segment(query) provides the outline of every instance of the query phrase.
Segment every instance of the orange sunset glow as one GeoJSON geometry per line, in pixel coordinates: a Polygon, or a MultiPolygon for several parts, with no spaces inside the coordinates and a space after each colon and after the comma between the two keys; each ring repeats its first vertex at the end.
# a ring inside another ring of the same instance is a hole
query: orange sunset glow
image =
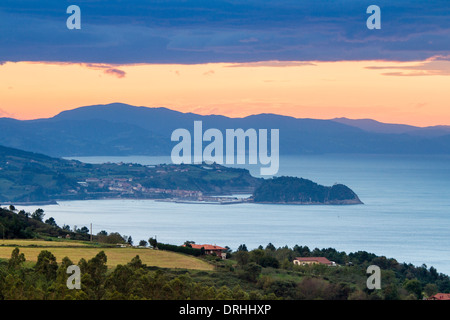
{"type": "Polygon", "coordinates": [[[88,105],[118,102],[147,107],[165,107],[184,112],[192,112],[200,114],[220,114],[231,117],[239,117],[262,113],[273,113],[302,118],[328,119],[337,117],[358,118],[371,118],[382,122],[411,124],[419,126],[450,125],[449,90],[450,61],[432,58],[424,61],[408,62],[378,61],[300,62],[283,62],[273,61],[249,63],[215,63],[188,65],[174,64],[149,64],[119,65],[33,62],[7,62],[0,66],[0,116],[21,119],[31,119],[51,117],[62,111],[88,105]]]}

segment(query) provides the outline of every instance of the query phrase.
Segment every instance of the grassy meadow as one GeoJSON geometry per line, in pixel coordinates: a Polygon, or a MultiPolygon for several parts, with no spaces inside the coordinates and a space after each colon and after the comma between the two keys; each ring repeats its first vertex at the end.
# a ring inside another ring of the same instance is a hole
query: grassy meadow
{"type": "Polygon", "coordinates": [[[134,248],[130,247],[120,248],[102,247],[96,244],[80,241],[56,241],[34,240],[0,240],[0,259],[9,259],[14,248],[18,247],[21,253],[24,253],[27,263],[35,263],[39,254],[42,250],[47,250],[53,253],[59,264],[66,255],[76,264],[82,258],[88,260],[92,258],[101,251],[104,251],[107,257],[107,267],[112,268],[120,264],[128,264],[137,254],[145,265],[163,268],[186,269],[208,271],[213,270],[214,266],[203,260],[183,254],[168,251],[154,250],[147,248],[134,248]]]}

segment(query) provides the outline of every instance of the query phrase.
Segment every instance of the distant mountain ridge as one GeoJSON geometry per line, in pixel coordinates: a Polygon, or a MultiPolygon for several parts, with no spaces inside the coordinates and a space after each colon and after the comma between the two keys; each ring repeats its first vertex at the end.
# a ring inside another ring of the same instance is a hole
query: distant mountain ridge
{"type": "Polygon", "coordinates": [[[418,127],[410,125],[399,124],[383,123],[375,120],[369,119],[358,119],[338,118],[333,119],[333,121],[352,126],[370,132],[392,134],[406,134],[418,136],[431,137],[435,137],[442,136],[450,134],[450,126],[441,126],[418,127]]]}
{"type": "Polygon", "coordinates": [[[232,118],[220,115],[200,115],[192,113],[184,113],[164,108],[138,107],[120,103],[88,106],[65,111],[51,118],[24,121],[7,118],[0,118],[0,140],[2,145],[28,151],[37,152],[59,157],[80,156],[120,156],[133,155],[168,156],[176,143],[170,140],[171,133],[178,128],[185,128],[192,132],[194,120],[203,121],[203,129],[216,128],[224,132],[225,129],[280,129],[280,154],[362,153],[367,154],[450,154],[450,127],[442,126],[423,128],[405,125],[385,124],[368,119],[356,120],[341,118],[328,120],[302,119],[274,114],[261,114],[238,118],[232,118]]]}

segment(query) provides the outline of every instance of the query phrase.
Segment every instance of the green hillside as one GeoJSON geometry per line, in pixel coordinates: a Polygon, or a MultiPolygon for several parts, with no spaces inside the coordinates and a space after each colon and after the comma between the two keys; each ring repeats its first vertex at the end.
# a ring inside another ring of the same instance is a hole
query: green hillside
{"type": "Polygon", "coordinates": [[[260,179],[252,177],[247,170],[230,168],[214,164],[182,165],[163,164],[154,166],[126,163],[87,164],[77,161],[54,158],[43,155],[0,146],[0,201],[4,203],[38,202],[56,200],[70,200],[112,198],[166,198],[176,196],[185,196],[181,190],[194,191],[206,194],[224,194],[236,192],[253,192],[254,188],[260,183],[260,179]],[[171,192],[171,190],[178,190],[177,194],[171,192]]]}
{"type": "Polygon", "coordinates": [[[0,207],[0,239],[26,239],[35,238],[58,237],[64,238],[68,236],[72,239],[85,240],[89,240],[89,236],[86,232],[76,233],[58,226],[52,217],[45,218],[45,213],[39,209],[32,213],[26,212],[24,210],[18,211],[12,206],[9,209],[0,207]]]}
{"type": "Polygon", "coordinates": [[[336,184],[330,187],[320,185],[310,180],[301,178],[291,177],[281,177],[264,180],[254,193],[254,201],[262,203],[266,202],[273,203],[317,204],[363,204],[358,197],[351,189],[344,185],[340,184],[336,184]]]}

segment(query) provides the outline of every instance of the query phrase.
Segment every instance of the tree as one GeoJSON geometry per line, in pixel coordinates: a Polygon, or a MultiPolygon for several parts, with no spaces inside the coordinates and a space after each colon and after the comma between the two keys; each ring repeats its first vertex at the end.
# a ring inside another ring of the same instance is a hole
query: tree
{"type": "Polygon", "coordinates": [[[432,283],[429,283],[425,286],[424,291],[427,297],[430,297],[438,293],[438,289],[439,290],[436,284],[432,283]]]}
{"type": "Polygon", "coordinates": [[[105,286],[107,289],[106,298],[110,300],[117,299],[124,300],[125,298],[133,288],[135,286],[132,280],[135,269],[134,269],[128,265],[121,265],[119,264],[114,270],[107,278],[105,282],[105,286]]]}
{"type": "Polygon", "coordinates": [[[97,238],[98,242],[103,243],[105,243],[108,235],[108,233],[104,230],[101,231],[97,233],[97,238]]]}
{"type": "Polygon", "coordinates": [[[306,257],[310,256],[311,252],[309,248],[310,247],[305,246],[301,246],[295,245],[293,249],[298,255],[298,256],[302,257],[306,257]]]}
{"type": "Polygon", "coordinates": [[[260,260],[265,256],[265,253],[263,249],[257,249],[250,251],[250,261],[254,262],[258,264],[259,264],[260,260]]]}
{"type": "Polygon", "coordinates": [[[38,257],[35,267],[36,272],[44,275],[46,279],[50,281],[51,280],[55,280],[58,267],[57,265],[56,258],[50,251],[45,250],[41,251],[38,257]]]}
{"type": "Polygon", "coordinates": [[[326,298],[330,291],[330,285],[326,280],[318,278],[305,277],[297,286],[297,292],[296,299],[303,300],[326,299],[326,298]]]}
{"type": "Polygon", "coordinates": [[[248,250],[245,244],[241,244],[241,246],[240,244],[237,250],[238,251],[248,251],[248,250]]]}
{"type": "Polygon", "coordinates": [[[125,243],[126,239],[116,232],[113,232],[106,236],[99,235],[99,242],[113,244],[121,244],[125,243]]]}
{"type": "Polygon", "coordinates": [[[73,263],[67,256],[62,259],[62,261],[57,270],[55,282],[53,282],[49,288],[50,293],[50,300],[58,300],[72,298],[73,300],[75,294],[77,290],[70,290],[67,285],[67,281],[69,277],[67,270],[69,266],[73,265],[73,263]]]}
{"type": "Polygon", "coordinates": [[[184,245],[187,247],[192,247],[192,244],[195,244],[195,241],[188,241],[190,240],[186,241],[185,240],[184,245]]]}
{"type": "Polygon", "coordinates": [[[25,261],[26,260],[24,254],[19,252],[21,251],[17,247],[12,251],[10,260],[8,262],[8,268],[11,269],[17,269],[21,267],[21,266],[25,261]]]}
{"type": "Polygon", "coordinates": [[[146,247],[148,243],[146,242],[148,241],[142,240],[139,241],[139,246],[144,247],[146,247]]]}
{"type": "Polygon", "coordinates": [[[250,252],[250,258],[249,256],[250,261],[254,262],[258,264],[263,267],[270,267],[277,268],[279,267],[279,263],[277,259],[271,256],[267,255],[266,251],[262,249],[255,249],[250,252]]]}
{"type": "Polygon", "coordinates": [[[236,262],[237,260],[238,265],[243,266],[247,264],[249,260],[249,253],[246,251],[237,251],[234,256],[235,256],[236,262]]]}
{"type": "Polygon", "coordinates": [[[127,242],[131,247],[133,245],[133,241],[131,236],[129,236],[127,240],[127,242]]]}
{"type": "Polygon", "coordinates": [[[57,271],[57,276],[56,281],[62,284],[66,284],[67,279],[69,276],[69,274],[67,274],[67,268],[72,265],[73,265],[73,262],[67,256],[63,258],[61,263],[57,271]]]}
{"type": "Polygon", "coordinates": [[[83,274],[87,272],[88,264],[88,262],[83,258],[81,258],[78,263],[77,265],[81,268],[80,269],[81,273],[83,274]]]}
{"type": "Polygon", "coordinates": [[[28,215],[24,210],[20,210],[18,213],[19,215],[24,216],[24,217],[28,215]]]}
{"type": "Polygon", "coordinates": [[[140,259],[139,255],[137,255],[126,265],[128,266],[135,270],[145,267],[145,264],[143,264],[141,259],[140,259]]]}
{"type": "Polygon", "coordinates": [[[84,225],[81,229],[77,229],[76,232],[83,234],[89,234],[89,229],[85,226],[84,225]]]}
{"type": "Polygon", "coordinates": [[[158,244],[156,239],[154,238],[149,238],[148,243],[149,241],[150,246],[155,249],[156,249],[158,244]]]}
{"type": "Polygon", "coordinates": [[[264,255],[257,263],[263,267],[266,267],[279,268],[279,262],[276,258],[266,255],[264,255]]]}
{"type": "Polygon", "coordinates": [[[34,219],[42,222],[43,220],[44,215],[45,217],[44,210],[40,208],[38,209],[31,215],[32,219],[34,219]]]}
{"type": "Polygon", "coordinates": [[[385,300],[399,300],[400,297],[396,286],[393,284],[388,284],[383,290],[385,300]]]}
{"type": "Polygon", "coordinates": [[[406,280],[403,285],[404,288],[409,292],[413,294],[418,298],[416,299],[420,299],[422,295],[422,286],[418,279],[412,279],[410,280],[406,280]]]}
{"type": "Polygon", "coordinates": [[[45,223],[50,225],[54,227],[58,227],[57,226],[55,219],[52,217],[48,218],[50,219],[45,220],[45,223]]]}
{"type": "MultiPolygon", "coordinates": [[[[87,262],[86,269],[86,273],[89,277],[88,280],[92,281],[92,285],[89,289],[95,294],[96,299],[100,299],[103,293],[102,282],[103,284],[106,277],[107,267],[106,262],[107,264],[107,257],[104,251],[101,251],[94,257],[87,262]]],[[[82,268],[80,267],[81,271],[83,272],[82,268]]],[[[83,283],[83,277],[82,279],[82,285],[83,283]]]]}
{"type": "Polygon", "coordinates": [[[262,267],[259,265],[253,262],[251,262],[246,265],[243,267],[244,272],[242,276],[247,280],[251,282],[256,282],[258,278],[262,271],[262,267]]]}

